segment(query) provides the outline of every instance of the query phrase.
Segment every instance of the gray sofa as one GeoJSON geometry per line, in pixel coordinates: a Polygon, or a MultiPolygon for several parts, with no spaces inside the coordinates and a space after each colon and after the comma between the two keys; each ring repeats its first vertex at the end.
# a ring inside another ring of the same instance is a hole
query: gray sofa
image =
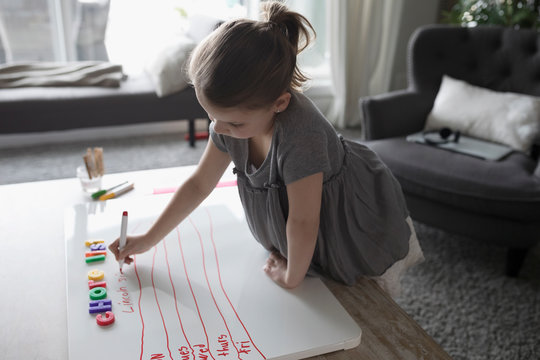
{"type": "Polygon", "coordinates": [[[405,136],[422,130],[428,114],[433,106],[443,74],[462,80],[474,85],[495,90],[540,96],[540,34],[535,30],[516,30],[500,27],[465,28],[440,25],[431,25],[419,29],[411,36],[408,52],[408,70],[409,88],[359,100],[364,116],[364,128],[367,142],[391,169],[402,186],[413,219],[461,235],[508,247],[507,275],[517,275],[528,250],[540,241],[540,166],[537,148],[528,153],[516,152],[499,161],[489,161],[406,141],[405,136]]]}
{"type": "MultiPolygon", "coordinates": [[[[48,87],[0,88],[0,134],[8,134],[66,130],[84,128],[145,123],[176,120],[187,120],[189,125],[189,140],[192,147],[195,143],[195,119],[207,118],[207,114],[197,101],[194,90],[190,87],[165,97],[158,97],[153,83],[147,73],[128,77],[119,88],[93,87],[48,87]]],[[[186,37],[198,43],[214,29],[221,24],[223,20],[203,15],[195,14],[190,17],[189,27],[186,32],[186,37]]],[[[0,62],[6,60],[0,45],[0,62]]],[[[79,57],[80,61],[86,57],[79,57]]]]}
{"type": "Polygon", "coordinates": [[[189,87],[177,93],[161,98],[157,96],[150,78],[145,73],[135,77],[128,77],[119,88],[93,87],[35,87],[0,89],[0,134],[7,134],[52,131],[107,126],[132,124],[161,121],[180,120],[185,120],[189,122],[190,145],[194,147],[195,135],[195,119],[208,117],[206,113],[197,100],[193,88],[189,87]]]}

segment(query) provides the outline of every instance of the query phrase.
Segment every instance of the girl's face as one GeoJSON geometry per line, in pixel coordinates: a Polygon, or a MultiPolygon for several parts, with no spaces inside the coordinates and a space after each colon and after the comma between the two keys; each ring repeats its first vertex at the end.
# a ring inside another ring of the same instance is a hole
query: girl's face
{"type": "Polygon", "coordinates": [[[282,111],[274,105],[266,108],[252,110],[235,107],[231,108],[223,108],[214,106],[207,101],[202,94],[197,93],[198,100],[208,114],[210,120],[214,122],[214,130],[216,133],[240,139],[247,139],[255,137],[267,135],[272,133],[275,115],[277,111],[282,111]]]}

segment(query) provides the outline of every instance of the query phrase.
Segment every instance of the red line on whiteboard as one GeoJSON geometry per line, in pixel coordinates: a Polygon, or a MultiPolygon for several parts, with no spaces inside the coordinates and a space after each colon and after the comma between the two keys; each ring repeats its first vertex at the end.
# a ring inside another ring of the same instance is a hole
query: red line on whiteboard
{"type": "Polygon", "coordinates": [[[202,318],[196,297],[193,290],[189,276],[187,270],[183,249],[181,244],[180,233],[178,227],[176,229],[178,240],[179,248],[180,248],[183,265],[187,281],[195,304],[200,321],[204,331],[207,343],[207,348],[211,358],[215,360],[215,359],[210,350],[210,346],[208,336],[204,322],[202,318]]]}
{"type": "Polygon", "coordinates": [[[157,295],[157,294],[154,282],[154,274],[155,260],[155,256],[157,252],[157,247],[154,247],[154,251],[152,263],[151,280],[156,302],[162,321],[162,322],[167,340],[166,342],[169,353],[171,360],[173,360],[172,354],[170,349],[169,346],[169,338],[168,333],[164,319],[157,295]]]}
{"type": "Polygon", "coordinates": [[[247,329],[242,321],[239,316],[235,308],[229,298],[225,290],[222,282],[220,269],[217,251],[213,235],[214,233],[213,227],[212,218],[208,209],[205,209],[208,216],[210,228],[210,236],[215,256],[218,276],[221,288],[225,296],[237,318],[240,323],[244,329],[248,337],[255,348],[264,359],[266,359],[265,355],[264,355],[254,343],[247,329]]]}
{"type": "Polygon", "coordinates": [[[139,289],[139,296],[138,301],[139,313],[142,325],[141,341],[141,345],[140,360],[142,360],[143,356],[144,346],[144,332],[145,328],[144,321],[141,308],[141,304],[142,290],[141,281],[138,273],[137,266],[137,259],[136,255],[133,256],[134,262],[133,260],[135,273],[138,281],[139,289]]]}
{"type": "Polygon", "coordinates": [[[227,323],[219,307],[215,298],[209,282],[206,267],[206,263],[203,244],[202,237],[197,227],[189,216],[189,220],[196,232],[200,242],[202,258],[203,266],[204,273],[207,285],[212,298],[217,310],[219,313],[223,321],[229,335],[229,337],[233,346],[237,352],[239,360],[242,360],[238,349],[236,346],[233,338],[227,323]]]}
{"type": "Polygon", "coordinates": [[[177,298],[174,284],[172,279],[170,267],[168,259],[168,253],[165,240],[162,240],[165,253],[165,258],[167,266],[169,278],[170,280],[173,292],[174,299],[176,311],[183,335],[194,357],[195,357],[193,348],[192,347],[188,339],[184,329],[180,314],[179,314],[177,298]]]}

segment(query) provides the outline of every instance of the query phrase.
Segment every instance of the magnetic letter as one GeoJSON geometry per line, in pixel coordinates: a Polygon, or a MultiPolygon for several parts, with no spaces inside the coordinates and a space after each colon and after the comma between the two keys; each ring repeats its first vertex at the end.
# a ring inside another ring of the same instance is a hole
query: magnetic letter
{"type": "Polygon", "coordinates": [[[98,239],[90,239],[85,241],[85,245],[88,247],[94,244],[97,244],[104,243],[104,240],[98,239]]]}
{"type": "Polygon", "coordinates": [[[111,311],[107,311],[105,314],[104,318],[101,313],[96,316],[96,321],[99,326],[106,326],[110,325],[115,322],[115,317],[113,313],[111,311]]]}
{"type": "Polygon", "coordinates": [[[89,257],[99,255],[107,255],[107,252],[105,251],[89,251],[85,252],[85,257],[89,257]]]}
{"type": "Polygon", "coordinates": [[[96,281],[101,280],[104,278],[104,271],[95,269],[88,272],[88,279],[96,281]]]}
{"type": "Polygon", "coordinates": [[[89,263],[103,261],[107,258],[106,257],[105,255],[97,255],[95,256],[90,256],[85,258],[86,263],[89,263]]]}
{"type": "Polygon", "coordinates": [[[98,300],[105,299],[107,296],[107,292],[105,288],[101,287],[95,287],[89,291],[89,296],[91,300],[98,300]]]}
{"type": "Polygon", "coordinates": [[[89,313],[91,314],[96,313],[100,313],[108,311],[111,311],[112,307],[112,300],[110,299],[101,299],[103,300],[98,300],[90,301],[89,304],[89,313]]]}
{"type": "Polygon", "coordinates": [[[106,250],[106,245],[104,243],[100,243],[98,244],[91,244],[90,246],[90,250],[93,251],[101,251],[106,250]]]}
{"type": "Polygon", "coordinates": [[[92,280],[89,280],[88,283],[89,289],[94,289],[92,288],[99,287],[106,288],[106,282],[104,281],[96,282],[92,280]]]}

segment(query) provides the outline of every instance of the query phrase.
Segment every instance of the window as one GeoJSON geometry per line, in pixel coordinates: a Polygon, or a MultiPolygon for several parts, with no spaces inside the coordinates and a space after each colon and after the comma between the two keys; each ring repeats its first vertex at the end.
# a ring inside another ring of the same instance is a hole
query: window
{"type": "Polygon", "coordinates": [[[50,1],[36,0],[13,1],[7,0],[0,0],[0,47],[2,48],[0,60],[2,62],[20,60],[51,61],[62,57],[62,51],[56,38],[57,34],[55,4],[50,1]]]}
{"type": "Polygon", "coordinates": [[[0,0],[0,62],[25,61],[55,61],[78,60],[108,60],[103,40],[106,27],[109,8],[109,0],[0,0]]]}
{"type": "MultiPolygon", "coordinates": [[[[192,14],[203,14],[226,20],[241,17],[258,18],[260,0],[62,0],[0,0],[0,63],[19,61],[46,61],[99,60],[120,62],[128,73],[135,73],[142,70],[146,56],[156,51],[168,41],[182,35],[188,25],[187,18],[192,14]]],[[[329,61],[327,39],[327,0],[288,0],[287,4],[290,8],[301,13],[309,19],[317,33],[317,42],[300,56],[299,61],[305,72],[313,78],[329,76],[329,61]]]]}
{"type": "Polygon", "coordinates": [[[328,37],[328,19],[327,17],[329,12],[327,6],[328,1],[324,0],[291,0],[287,2],[289,7],[305,16],[313,26],[316,32],[317,36],[316,40],[312,47],[305,50],[299,57],[299,62],[301,67],[311,78],[330,78],[330,59],[328,37]]]}

